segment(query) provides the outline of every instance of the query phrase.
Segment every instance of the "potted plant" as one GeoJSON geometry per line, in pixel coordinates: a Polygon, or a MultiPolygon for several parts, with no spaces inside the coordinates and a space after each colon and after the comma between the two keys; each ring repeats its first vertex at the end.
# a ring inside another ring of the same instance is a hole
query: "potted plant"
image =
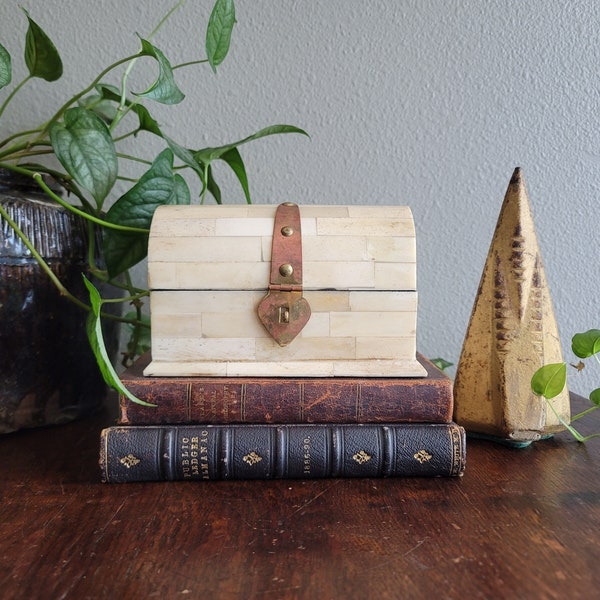
{"type": "MultiPolygon", "coordinates": [[[[216,0],[206,26],[205,58],[174,66],[154,42],[161,26],[185,1],[179,0],[150,35],[139,39],[139,51],[103,68],[97,77],[64,102],[62,106],[33,129],[12,132],[0,142],[0,191],[5,190],[7,173],[21,177],[6,201],[0,203],[0,241],[5,248],[19,246],[25,256],[55,287],[58,295],[77,307],[87,324],[87,334],[104,380],[122,391],[103,335],[102,322],[110,320],[128,324],[133,332],[122,359],[127,365],[143,347],[148,337],[148,321],[141,310],[148,291],[133,285],[129,270],[146,257],[150,222],[154,211],[160,204],[189,204],[194,196],[180,171],[187,170],[199,187],[196,196],[202,203],[209,197],[221,204],[221,193],[213,171],[214,161],[221,161],[232,169],[249,203],[250,196],[247,174],[239,149],[241,145],[273,134],[306,132],[294,126],[273,125],[237,141],[213,148],[190,149],[174,141],[152,116],[149,107],[154,103],[177,105],[185,98],[176,81],[176,71],[207,63],[214,72],[228,54],[235,17],[234,0],[216,0]],[[76,263],[85,276],[75,283],[60,270],[61,260],[44,254],[42,247],[50,234],[28,226],[29,217],[21,218],[11,212],[24,181],[31,185],[24,203],[39,204],[40,195],[62,211],[79,244],[84,244],[85,264],[76,263]],[[158,69],[158,77],[142,92],[134,93],[129,86],[129,74],[141,57],[152,59],[158,69]],[[112,196],[115,182],[130,173],[127,166],[131,161],[144,165],[145,171],[131,180],[131,188],[117,199],[112,196]],[[145,136],[158,137],[164,146],[157,156],[145,156],[145,136]],[[133,138],[139,140],[139,155],[121,155],[119,145],[133,138]],[[110,309],[117,303],[131,305],[133,310],[123,315],[110,309]],[[75,289],[82,280],[89,295],[84,297],[75,289]],[[117,86],[109,80],[117,74],[121,77],[117,86]]],[[[16,84],[12,82],[12,59],[8,50],[0,44],[0,105],[0,129],[12,104],[31,78],[40,78],[50,82],[60,79],[63,69],[59,52],[47,32],[24,10],[27,25],[24,57],[28,72],[24,80],[16,84]]],[[[5,343],[0,360],[5,362],[15,322],[12,314],[1,316],[5,343]]],[[[57,339],[51,339],[52,353],[60,355],[57,339]]],[[[79,367],[67,364],[68,373],[75,374],[79,367]]],[[[20,368],[5,364],[5,371],[20,368]]],[[[5,297],[15,297],[12,291],[5,291],[5,297]]],[[[35,364],[36,356],[29,356],[30,364],[35,364]]],[[[11,255],[7,260],[12,265],[16,259],[11,255]]],[[[8,304],[0,302],[0,312],[8,304]]]]}

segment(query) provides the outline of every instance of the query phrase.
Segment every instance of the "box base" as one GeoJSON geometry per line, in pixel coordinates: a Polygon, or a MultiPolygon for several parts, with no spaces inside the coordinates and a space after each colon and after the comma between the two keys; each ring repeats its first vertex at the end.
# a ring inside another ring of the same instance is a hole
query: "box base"
{"type": "Polygon", "coordinates": [[[144,376],[212,376],[235,377],[377,377],[424,377],[428,374],[422,364],[415,358],[402,360],[326,361],[320,360],[310,361],[264,362],[247,361],[233,362],[200,362],[189,361],[182,362],[152,361],[144,370],[144,376]]]}

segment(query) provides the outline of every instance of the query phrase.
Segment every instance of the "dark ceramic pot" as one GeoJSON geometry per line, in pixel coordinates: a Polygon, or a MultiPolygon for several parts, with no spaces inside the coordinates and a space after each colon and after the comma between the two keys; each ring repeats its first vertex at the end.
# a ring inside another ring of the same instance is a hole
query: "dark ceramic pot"
{"type": "MultiPolygon", "coordinates": [[[[86,312],[62,296],[9,225],[0,216],[0,434],[20,429],[64,423],[94,412],[101,406],[107,391],[88,342],[85,330],[86,312]]],[[[11,218],[32,241],[37,250],[70,292],[84,300],[87,296],[81,273],[87,270],[87,227],[83,220],[49,199],[31,179],[0,170],[0,202],[11,218]]],[[[110,335],[116,348],[117,327],[110,335]]]]}

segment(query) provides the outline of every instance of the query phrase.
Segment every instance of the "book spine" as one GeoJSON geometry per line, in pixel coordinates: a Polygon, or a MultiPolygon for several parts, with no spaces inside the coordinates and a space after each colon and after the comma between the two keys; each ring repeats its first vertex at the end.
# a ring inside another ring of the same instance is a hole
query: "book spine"
{"type": "Polygon", "coordinates": [[[212,380],[201,382],[168,381],[152,378],[150,382],[126,381],[127,388],[140,399],[156,405],[152,407],[136,404],[121,395],[119,423],[123,425],[204,423],[217,424],[247,423],[251,424],[274,423],[294,424],[313,423],[448,423],[452,421],[453,403],[452,383],[449,379],[429,382],[411,380],[395,381],[360,382],[349,380],[341,382],[316,382],[311,380],[280,382],[235,381],[219,382],[212,380]]]}
{"type": "Polygon", "coordinates": [[[103,481],[109,483],[137,482],[141,481],[326,478],[343,477],[456,476],[464,472],[466,454],[464,429],[454,423],[447,424],[325,425],[132,426],[113,426],[103,430],[101,436],[100,463],[103,481]]]}

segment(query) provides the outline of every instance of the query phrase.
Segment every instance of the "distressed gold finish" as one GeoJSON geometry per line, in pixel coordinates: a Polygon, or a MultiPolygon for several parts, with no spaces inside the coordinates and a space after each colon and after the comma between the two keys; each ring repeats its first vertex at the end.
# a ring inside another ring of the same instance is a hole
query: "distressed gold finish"
{"type": "MultiPolygon", "coordinates": [[[[521,170],[517,167],[508,186],[484,268],[462,349],[455,380],[455,420],[469,431],[517,442],[531,442],[561,429],[560,423],[544,399],[532,394],[530,382],[534,372],[544,364],[562,362],[562,352],[557,327],[539,248],[525,183],[521,170]]],[[[570,412],[567,389],[552,401],[554,408],[562,418],[568,421],[570,412]]]]}

